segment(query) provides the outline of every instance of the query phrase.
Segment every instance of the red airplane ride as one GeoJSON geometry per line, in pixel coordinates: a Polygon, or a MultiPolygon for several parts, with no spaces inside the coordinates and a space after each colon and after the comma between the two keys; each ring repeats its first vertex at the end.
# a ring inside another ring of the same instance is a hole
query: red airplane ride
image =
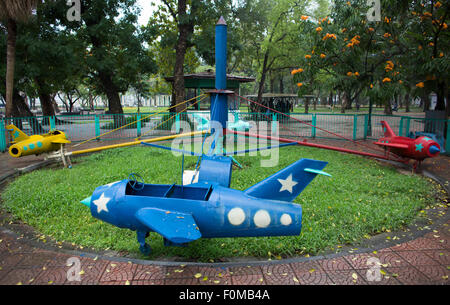
{"type": "Polygon", "coordinates": [[[439,156],[440,150],[440,145],[429,137],[423,136],[414,139],[406,137],[398,136],[395,134],[386,121],[380,121],[383,127],[384,133],[384,137],[379,139],[375,144],[383,147],[389,151],[403,158],[407,159],[411,159],[415,160],[414,169],[416,169],[418,165],[422,161],[426,158],[439,156]]]}

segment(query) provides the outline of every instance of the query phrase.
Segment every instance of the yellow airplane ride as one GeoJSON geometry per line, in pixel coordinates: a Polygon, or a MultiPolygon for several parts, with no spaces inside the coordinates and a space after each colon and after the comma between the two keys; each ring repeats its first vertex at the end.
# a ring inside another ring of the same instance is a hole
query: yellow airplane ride
{"type": "Polygon", "coordinates": [[[48,153],[59,150],[63,150],[64,145],[71,142],[67,139],[65,133],[61,131],[57,130],[52,130],[45,134],[37,135],[33,135],[29,136],[22,131],[14,125],[11,124],[6,126],[6,128],[10,134],[12,138],[12,144],[9,148],[9,153],[12,157],[16,157],[16,158],[29,155],[38,155],[44,153],[48,153]]]}

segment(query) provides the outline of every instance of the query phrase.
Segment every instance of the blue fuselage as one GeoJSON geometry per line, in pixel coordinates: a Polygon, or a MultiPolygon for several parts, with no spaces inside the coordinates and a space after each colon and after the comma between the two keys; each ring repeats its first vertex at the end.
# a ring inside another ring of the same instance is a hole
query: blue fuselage
{"type": "Polygon", "coordinates": [[[187,186],[171,185],[145,184],[142,190],[135,190],[128,185],[128,180],[123,180],[118,182],[98,187],[92,195],[90,207],[92,216],[121,228],[147,232],[152,231],[136,217],[137,212],[144,208],[151,208],[166,211],[175,211],[192,215],[203,237],[240,237],[263,236],[300,235],[301,230],[302,209],[300,205],[281,201],[256,198],[248,195],[242,191],[232,189],[215,184],[207,183],[199,183],[187,186]]]}

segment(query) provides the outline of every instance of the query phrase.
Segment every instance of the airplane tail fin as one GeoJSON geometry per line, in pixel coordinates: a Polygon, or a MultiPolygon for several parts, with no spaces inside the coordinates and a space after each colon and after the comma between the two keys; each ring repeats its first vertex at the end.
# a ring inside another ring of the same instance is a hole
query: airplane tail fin
{"type": "Polygon", "coordinates": [[[198,124],[205,124],[209,123],[209,120],[199,115],[194,113],[193,116],[195,120],[196,120],[198,124]]]}
{"type": "Polygon", "coordinates": [[[25,140],[29,138],[29,136],[27,135],[13,124],[9,124],[11,125],[7,125],[6,128],[10,134],[12,138],[15,143],[25,140]]]}
{"type": "Polygon", "coordinates": [[[319,174],[331,176],[321,170],[326,166],[327,162],[309,159],[301,159],[258,183],[245,190],[245,193],[250,196],[265,199],[286,201],[289,202],[295,199],[315,177],[319,174]]]}
{"type": "Polygon", "coordinates": [[[381,124],[383,128],[384,137],[392,137],[396,136],[396,135],[389,125],[386,121],[381,121],[381,124]]]}

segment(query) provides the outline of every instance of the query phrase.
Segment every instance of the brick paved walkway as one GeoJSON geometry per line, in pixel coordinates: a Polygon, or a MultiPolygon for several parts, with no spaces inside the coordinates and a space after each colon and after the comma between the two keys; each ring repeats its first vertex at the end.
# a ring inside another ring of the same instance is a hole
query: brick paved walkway
{"type": "MultiPolygon", "coordinates": [[[[368,250],[362,253],[348,253],[275,262],[228,264],[174,264],[110,258],[76,252],[49,250],[30,242],[21,236],[4,228],[0,228],[0,284],[45,285],[72,284],[157,285],[269,285],[275,284],[290,285],[320,284],[365,285],[382,284],[386,285],[437,284],[449,285],[450,261],[450,221],[447,215],[447,206],[437,211],[442,220],[439,225],[430,226],[426,225],[419,229],[424,233],[414,239],[394,245],[394,241],[390,240],[389,246],[368,250]],[[80,263],[80,281],[69,281],[66,275],[72,270],[68,263],[68,258],[76,257],[80,263]]],[[[449,176],[449,158],[441,156],[425,163],[425,168],[438,174],[448,184],[449,176]]],[[[11,168],[15,163],[11,162],[6,165],[11,168]]]]}
{"type": "Polygon", "coordinates": [[[217,285],[311,285],[321,284],[356,285],[377,284],[389,285],[414,284],[450,284],[448,279],[450,264],[450,233],[447,221],[442,227],[414,240],[372,252],[338,256],[334,258],[311,258],[305,261],[286,263],[269,263],[257,265],[214,266],[184,265],[139,264],[135,261],[121,261],[82,255],[66,254],[30,246],[22,240],[7,232],[0,232],[0,284],[21,285],[75,284],[156,285],[194,285],[198,284],[217,285]],[[77,257],[80,262],[80,281],[67,281],[67,273],[71,274],[71,267],[67,265],[70,257],[77,257]],[[380,270],[380,277],[376,279],[376,269],[380,270]]]}

